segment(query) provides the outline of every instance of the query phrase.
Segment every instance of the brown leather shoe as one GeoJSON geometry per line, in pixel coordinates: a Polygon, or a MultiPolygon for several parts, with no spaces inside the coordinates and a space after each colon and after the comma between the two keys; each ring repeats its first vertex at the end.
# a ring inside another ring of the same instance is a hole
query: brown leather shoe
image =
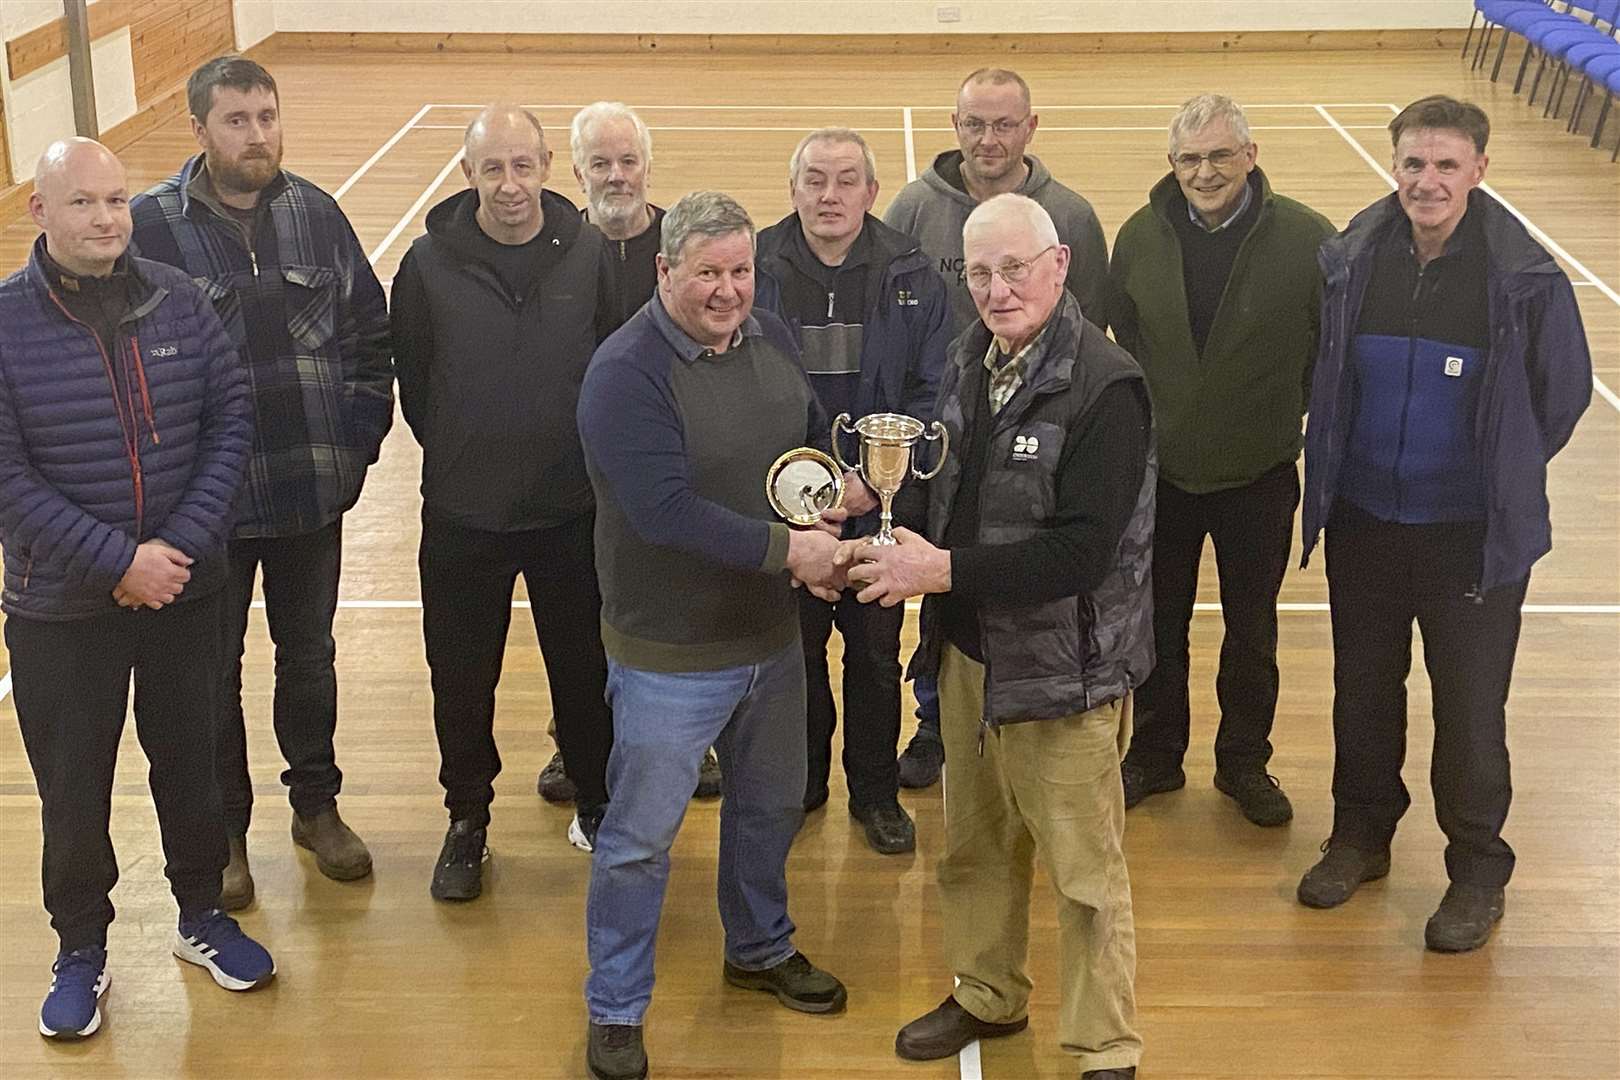
{"type": "Polygon", "coordinates": [[[346,881],[362,878],[371,873],[372,863],[370,853],[361,839],[343,822],[334,805],[308,819],[294,813],[292,825],[292,838],[297,845],[313,852],[320,872],[333,880],[346,881]]]}
{"type": "Polygon", "coordinates": [[[219,906],[227,912],[240,910],[250,905],[255,898],[255,888],[246,853],[245,836],[233,834],[228,836],[229,860],[222,874],[221,890],[219,906]]]}
{"type": "Polygon", "coordinates": [[[904,1026],[897,1034],[895,1047],[898,1057],[909,1060],[931,1060],[953,1056],[975,1040],[1007,1036],[1023,1031],[1029,1025],[1026,1017],[1007,1023],[992,1023],[981,1020],[969,1013],[951,995],[935,1009],[904,1026]]]}

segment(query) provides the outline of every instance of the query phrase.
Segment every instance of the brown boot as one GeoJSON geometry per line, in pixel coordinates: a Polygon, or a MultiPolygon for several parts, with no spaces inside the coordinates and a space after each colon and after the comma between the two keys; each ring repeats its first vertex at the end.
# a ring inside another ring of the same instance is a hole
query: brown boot
{"type": "Polygon", "coordinates": [[[294,813],[292,825],[292,838],[296,844],[313,852],[320,872],[333,880],[346,881],[362,878],[371,873],[372,863],[370,854],[363,841],[344,823],[333,805],[308,819],[294,813]]]}
{"type": "Polygon", "coordinates": [[[248,906],[254,901],[255,887],[248,861],[244,835],[232,834],[228,836],[229,860],[222,874],[222,886],[219,904],[224,911],[238,911],[248,906]]]}

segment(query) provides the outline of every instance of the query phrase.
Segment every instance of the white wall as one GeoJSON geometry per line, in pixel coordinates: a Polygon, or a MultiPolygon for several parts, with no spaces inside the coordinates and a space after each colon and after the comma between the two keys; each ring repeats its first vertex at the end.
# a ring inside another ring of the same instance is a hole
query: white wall
{"type": "Polygon", "coordinates": [[[276,31],[307,31],[575,33],[997,33],[1414,28],[1467,26],[1472,12],[1471,0],[1047,0],[748,0],[620,0],[619,4],[573,0],[454,0],[272,0],[276,31]],[[940,21],[954,11],[955,21],[940,21]]]}
{"type": "MultiPolygon", "coordinates": [[[[75,133],[68,60],[63,57],[6,85],[7,130],[15,181],[31,179],[39,156],[50,142],[75,133]]],[[[125,120],[137,112],[130,30],[126,27],[91,43],[98,125],[103,131],[125,120]]],[[[62,16],[61,0],[0,0],[0,32],[8,40],[62,16]]]]}
{"type": "Polygon", "coordinates": [[[275,29],[276,16],[274,0],[233,0],[236,45],[239,50],[247,50],[271,35],[275,29]]]}

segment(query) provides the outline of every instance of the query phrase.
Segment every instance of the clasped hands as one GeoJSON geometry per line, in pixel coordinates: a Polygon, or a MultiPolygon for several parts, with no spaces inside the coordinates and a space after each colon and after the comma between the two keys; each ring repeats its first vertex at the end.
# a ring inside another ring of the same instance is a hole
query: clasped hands
{"type": "Polygon", "coordinates": [[[896,546],[875,546],[866,538],[838,541],[843,521],[870,511],[877,505],[873,495],[853,472],[846,474],[846,494],[843,507],[822,511],[822,521],[815,527],[791,532],[787,565],[795,587],[803,587],[822,600],[837,602],[846,586],[862,586],[856,597],[861,603],[877,602],[889,608],[911,597],[951,589],[950,554],[907,528],[895,527],[896,546]]]}
{"type": "Polygon", "coordinates": [[[175,601],[190,578],[193,560],[165,541],[154,539],[138,544],[132,563],[111,593],[120,607],[131,609],[145,607],[156,610],[175,601]]]}

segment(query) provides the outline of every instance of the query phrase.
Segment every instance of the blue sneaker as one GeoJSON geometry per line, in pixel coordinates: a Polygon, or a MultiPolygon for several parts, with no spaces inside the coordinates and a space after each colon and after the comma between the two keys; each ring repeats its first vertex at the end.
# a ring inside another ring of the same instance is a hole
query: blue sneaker
{"type": "Polygon", "coordinates": [[[50,989],[40,1009],[39,1030],[44,1037],[71,1040],[91,1036],[100,1028],[102,1017],[99,1002],[111,982],[105,970],[106,952],[102,947],[89,946],[59,954],[52,968],[53,977],[50,989]]]}
{"type": "Polygon", "coordinates": [[[180,922],[173,947],[174,956],[206,968],[216,983],[227,990],[246,991],[267,984],[275,975],[275,964],[266,949],[243,932],[235,920],[216,907],[194,920],[180,922]]]}

